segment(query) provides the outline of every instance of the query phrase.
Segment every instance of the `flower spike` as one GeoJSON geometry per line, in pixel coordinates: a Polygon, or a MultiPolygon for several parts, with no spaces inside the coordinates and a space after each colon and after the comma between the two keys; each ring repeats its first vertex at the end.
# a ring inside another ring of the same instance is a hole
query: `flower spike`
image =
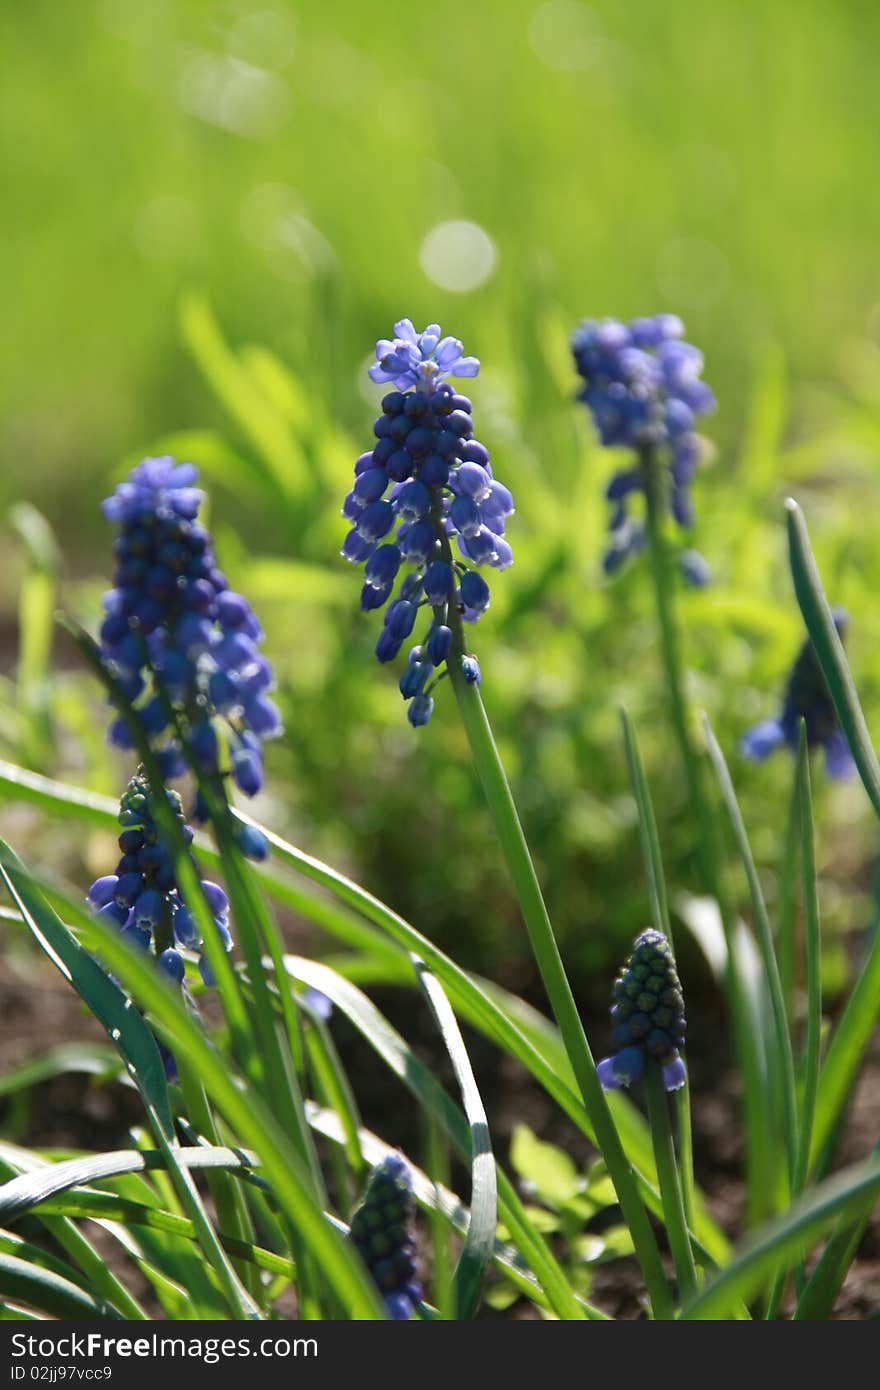
{"type": "Polygon", "coordinates": [[[351,1237],[383,1297],[388,1316],[395,1320],[410,1320],[423,1296],[415,1259],[416,1243],[413,1228],[414,1205],[410,1169],[401,1155],[390,1154],[371,1172],[362,1202],[351,1219],[351,1237]]]}
{"type": "Polygon", "coordinates": [[[649,927],[638,936],[631,954],[615,982],[612,1011],[612,1035],[617,1051],[597,1064],[599,1080],[605,1090],[625,1088],[642,1078],[647,1058],[661,1064],[665,1089],[674,1091],[684,1085],[687,1073],[679,1051],[684,1047],[686,1027],[683,996],[671,948],[664,934],[649,927]]]}
{"type": "MultiPolygon", "coordinates": [[[[183,986],[185,967],[181,949],[199,950],[199,969],[206,986],[215,984],[195,921],[180,894],[169,847],[163,841],[151,807],[151,791],[143,768],[137,768],[121,799],[118,819],[122,829],[118,839],[121,856],[114,874],[98,878],[88,890],[87,900],[98,916],[115,924],[130,943],[152,954],[159,968],[178,986],[183,986]]],[[[233,949],[229,926],[229,901],[222,887],[208,879],[200,884],[226,951],[233,949]]],[[[166,789],[165,795],[187,845],[193,841],[193,831],[186,822],[179,793],[166,789]]],[[[176,1065],[170,1051],[160,1046],[169,1079],[176,1079],[176,1065]]],[[[196,1008],[186,996],[193,1013],[196,1008]]]]}
{"type": "MultiPolygon", "coordinates": [[[[204,494],[195,486],[196,468],[165,457],[144,459],[102,504],[105,517],[119,528],[113,549],[117,560],[114,587],[103,597],[105,616],[100,629],[101,654],[120,681],[149,738],[156,743],[163,772],[170,778],[184,772],[184,763],[174,724],[180,724],[198,761],[209,774],[229,770],[240,791],[252,797],[263,783],[262,741],[281,732],[278,711],[268,696],[273,684],[272,668],[258,649],[263,633],[246,597],[231,590],[214,557],[212,536],[197,518],[204,494]]],[[[131,735],[123,719],[112,724],[109,739],[120,747],[132,747],[131,735]]],[[[264,846],[250,845],[259,855],[264,846]]]]}
{"type": "MultiPolygon", "coordinates": [[[[803,644],[789,674],[780,713],[777,718],[763,721],[748,731],[740,740],[740,751],[752,761],[762,761],[780,746],[786,745],[795,753],[798,746],[798,729],[801,718],[805,723],[808,748],[822,747],[825,755],[826,770],[831,779],[841,780],[850,777],[855,770],[855,764],[845,736],[839,724],[834,706],[812,642],[809,636],[803,644]]],[[[845,639],[849,617],[843,609],[833,609],[834,622],[841,641],[845,639]]]]}
{"type": "MultiPolygon", "coordinates": [[[[678,525],[686,530],[694,524],[690,486],[700,461],[701,444],[695,428],[697,417],[714,409],[713,391],[700,379],[704,359],[698,349],[683,340],[684,326],[676,315],[658,314],[624,323],[613,319],[584,321],[572,334],[571,345],[576,367],[585,384],[577,397],[588,407],[603,446],[631,448],[642,460],[662,450],[666,465],[669,509],[678,525]]],[[[617,471],[606,488],[606,498],[612,507],[609,542],[602,564],[609,575],[646,546],[643,521],[629,513],[632,496],[645,488],[642,461],[617,471]]],[[[681,560],[685,581],[702,585],[708,578],[708,568],[695,552],[687,551],[681,560]]]]}
{"type": "MultiPolygon", "coordinates": [[[[369,370],[371,380],[396,387],[382,399],[382,413],[373,425],[377,444],[356,461],[354,484],[341,509],[352,526],[342,546],[343,557],[365,567],[361,601],[363,611],[383,610],[383,629],[375,646],[379,662],[393,661],[414,629],[421,608],[429,608],[432,617],[424,640],[410,651],[410,663],[399,683],[411,725],[426,725],[434,709],[433,691],[443,675],[453,642],[449,613],[456,610],[466,622],[476,622],[489,605],[489,588],[478,567],[505,569],[514,559],[504,531],[515,506],[509,490],[494,477],[487,448],[474,437],[471,400],[455,391],[447,377],[476,377],[480,363],[464,354],[460,340],[444,335],[436,323],[419,332],[407,318],[394,325],[395,337],[377,342],[377,361],[369,370]],[[452,555],[453,540],[460,558],[452,555]]],[[[461,672],[472,683],[479,682],[479,665],[467,656],[461,672]]]]}

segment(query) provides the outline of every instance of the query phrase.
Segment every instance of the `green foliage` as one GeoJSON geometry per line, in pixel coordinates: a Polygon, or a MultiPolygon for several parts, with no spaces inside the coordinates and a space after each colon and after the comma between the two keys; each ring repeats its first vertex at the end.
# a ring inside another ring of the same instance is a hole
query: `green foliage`
{"type": "Polygon", "coordinates": [[[589,1300],[598,1264],[636,1255],[655,1316],[830,1315],[880,1186],[877,1154],[834,1174],[835,1142],[879,1014],[880,938],[876,926],[853,981],[843,943],[877,917],[861,871],[874,854],[880,773],[869,731],[880,707],[874,595],[880,582],[874,520],[880,412],[876,254],[870,235],[878,90],[864,55],[879,21],[853,0],[813,5],[716,0],[683,16],[661,0],[632,7],[492,0],[458,18],[455,81],[437,66],[435,13],[363,6],[141,5],[125,0],[61,7],[38,1],[0,13],[9,113],[2,221],[12,264],[0,358],[0,500],[11,563],[0,580],[0,618],[16,622],[0,690],[0,823],[23,857],[0,842],[3,932],[15,952],[34,941],[105,1030],[110,1043],[55,1046],[0,1078],[9,1136],[25,1131],[32,1088],[71,1071],[138,1088],[144,1118],[125,1149],[102,1154],[43,1153],[0,1141],[0,1291],[5,1316],[128,1317],[269,1317],[296,1297],[301,1315],[376,1318],[383,1308],[345,1233],[369,1167],[397,1148],[394,1115],[374,1134],[337,1048],[337,1028],[352,1031],[418,1115],[427,1152],[407,1155],[438,1259],[422,1317],[470,1317],[526,1299],[548,1318],[604,1318],[589,1300]],[[287,732],[268,754],[271,860],[254,872],[235,849],[230,808],[207,787],[212,836],[198,837],[199,860],[223,872],[239,949],[226,958],[178,835],[175,864],[219,983],[217,1025],[203,1032],[144,963],[82,909],[81,891],[108,835],[123,769],[103,744],[102,670],[89,638],[111,562],[96,502],[126,466],[149,450],[192,459],[213,491],[213,527],[232,583],[247,590],[265,623],[287,732]],[[500,579],[478,638],[489,719],[476,693],[440,704],[428,734],[407,727],[393,677],[373,663],[374,624],[357,611],[357,581],[339,558],[340,504],[374,413],[363,367],[371,342],[403,311],[459,333],[485,366],[473,393],[482,431],[516,496],[515,568],[500,579]],[[574,399],[567,335],[580,314],[680,310],[721,401],[710,464],[697,481],[696,543],[715,572],[711,588],[672,595],[661,530],[651,524],[652,557],[609,581],[599,571],[608,472],[574,399]],[[655,1087],[647,1126],[633,1097],[600,1094],[587,1037],[624,943],[651,918],[687,955],[695,938],[712,964],[742,1082],[747,1217],[732,1250],[694,1181],[688,1087],[670,1111],[655,1087]],[[742,731],[773,712],[806,622],[868,795],[812,777],[805,748],[755,769],[735,753],[742,731]],[[495,269],[466,297],[431,264],[423,240],[436,224],[463,217],[490,236],[495,269]],[[480,1056],[534,1090],[589,1159],[519,1123],[501,1145],[480,1056]],[[456,1084],[449,1088],[366,991],[388,985],[432,1018],[456,1084]],[[60,598],[91,675],[52,647],[52,616],[60,598]],[[321,962],[289,951],[279,925],[292,915],[314,935],[321,962]],[[851,612],[853,680],[824,590],[851,612]],[[181,1086],[167,1086],[156,1039],[179,1054],[181,1086]],[[780,503],[793,490],[810,518],[817,563],[799,506],[789,503],[787,558],[780,503]],[[679,1283],[666,1281],[654,1234],[671,1248],[679,1283]],[[715,821],[725,811],[748,893],[715,821]],[[333,1001],[329,1022],[309,1003],[308,987],[333,1001]],[[748,71],[755,99],[735,102],[748,71]]]}

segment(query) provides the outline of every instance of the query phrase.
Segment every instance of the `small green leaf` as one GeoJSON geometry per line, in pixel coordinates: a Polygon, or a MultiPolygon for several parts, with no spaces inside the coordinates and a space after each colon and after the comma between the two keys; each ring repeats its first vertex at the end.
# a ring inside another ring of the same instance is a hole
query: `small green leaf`
{"type": "Polygon", "coordinates": [[[540,1196],[551,1205],[558,1207],[577,1195],[581,1183],[575,1164],[564,1151],[551,1144],[541,1140],[524,1124],[517,1124],[514,1128],[511,1141],[511,1164],[522,1179],[529,1183],[540,1196]]]}

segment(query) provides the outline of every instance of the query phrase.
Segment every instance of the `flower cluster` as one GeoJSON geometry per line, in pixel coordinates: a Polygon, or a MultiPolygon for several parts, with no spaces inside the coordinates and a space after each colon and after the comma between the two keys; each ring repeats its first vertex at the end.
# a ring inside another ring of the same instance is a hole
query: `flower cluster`
{"type": "MultiPolygon", "coordinates": [[[[459,340],[441,336],[438,324],[417,333],[409,319],[395,324],[395,339],[377,342],[377,362],[368,371],[373,381],[394,385],[382,401],[382,412],[374,424],[375,446],[356,460],[354,485],[341,510],[352,526],[342,548],[343,557],[365,567],[360,606],[366,611],[386,609],[375,653],[380,663],[394,660],[414,629],[420,607],[428,606],[432,616],[423,641],[412,649],[400,686],[413,726],[426,725],[433,710],[432,690],[443,674],[454,645],[449,609],[474,623],[489,605],[491,592],[478,567],[506,568],[514,558],[505,534],[505,522],[514,509],[510,491],[494,478],[487,448],[474,437],[471,400],[452,389],[447,377],[475,377],[480,362],[464,355],[459,340]],[[391,599],[400,570],[408,570],[391,599]],[[461,559],[454,559],[450,543],[454,538],[461,559]]],[[[472,657],[458,655],[465,680],[479,683],[479,667],[472,657]]]]}
{"type": "MultiPolygon", "coordinates": [[[[779,717],[760,722],[742,737],[740,747],[745,756],[757,761],[764,759],[779,746],[787,745],[793,752],[797,751],[799,722],[804,719],[808,748],[823,747],[827,774],[835,779],[844,779],[852,775],[855,765],[847,740],[839,724],[833,702],[812,641],[807,637],[789,673],[779,717]]],[[[848,619],[846,612],[840,608],[833,610],[834,623],[841,640],[845,638],[848,619]]]]}
{"type": "MultiPolygon", "coordinates": [[[[116,675],[150,739],[157,740],[161,768],[167,777],[179,776],[185,768],[178,736],[181,729],[201,766],[211,774],[228,765],[237,786],[250,797],[260,790],[263,780],[262,741],[280,731],[279,715],[268,694],[274,684],[270,664],[257,648],[263,634],[246,598],[230,589],[215,560],[211,533],[196,520],[203,495],[195,486],[196,468],[163,457],[144,459],[103,504],[104,516],[120,528],[114,543],[116,570],[113,588],[103,597],[105,615],[100,632],[102,656],[116,675]]],[[[110,741],[123,748],[132,747],[131,733],[121,718],[111,726],[110,741]]]]}
{"type": "MultiPolygon", "coordinates": [[[[118,842],[121,855],[114,874],[98,878],[88,890],[87,899],[99,916],[117,925],[125,939],[156,956],[158,967],[177,984],[182,986],[186,967],[179,948],[201,951],[202,944],[195,921],[180,895],[170,851],[162,838],[151,809],[149,784],[142,768],[138,768],[121,799],[118,819],[122,829],[118,842]]],[[[204,879],[200,884],[226,950],[232,946],[228,920],[228,898],[220,885],[204,879]]],[[[166,789],[167,804],[178,821],[186,844],[192,843],[193,832],[185,820],[181,800],[175,791],[166,789]]],[[[206,986],[215,983],[206,955],[199,954],[199,968],[206,986]]],[[[168,1075],[176,1073],[172,1056],[163,1050],[168,1075]]]]}
{"type": "Polygon", "coordinates": [[[686,1078],[685,1066],[679,1054],[684,1045],[686,1027],[683,996],[671,948],[664,934],[649,927],[638,936],[631,954],[615,982],[612,1012],[612,1036],[617,1049],[614,1055],[599,1062],[597,1072],[605,1090],[627,1087],[642,1076],[646,1057],[654,1059],[662,1068],[666,1090],[680,1089],[686,1078]]]}
{"type": "Polygon", "coordinates": [[[400,1155],[388,1155],[371,1173],[362,1202],[351,1219],[351,1237],[382,1295],[389,1316],[398,1321],[411,1319],[422,1296],[415,1256],[416,1244],[413,1226],[412,1180],[407,1164],[400,1155]]]}
{"type": "MultiPolygon", "coordinates": [[[[587,320],[577,327],[570,342],[577,369],[585,384],[577,397],[588,406],[602,444],[632,449],[640,456],[635,464],[615,472],[605,493],[613,508],[610,523],[610,540],[603,562],[607,574],[617,569],[625,559],[645,547],[644,523],[630,515],[628,505],[633,494],[645,491],[647,469],[655,466],[660,451],[664,450],[668,467],[668,497],[671,514],[683,529],[694,524],[690,486],[700,459],[700,442],[695,430],[696,418],[714,407],[714,394],[700,378],[704,360],[698,349],[682,340],[684,325],[672,314],[660,314],[623,323],[612,319],[601,321],[587,320]]],[[[683,568],[688,580],[697,572],[691,558],[683,568]]],[[[705,569],[701,565],[697,582],[705,582],[705,569]]]]}

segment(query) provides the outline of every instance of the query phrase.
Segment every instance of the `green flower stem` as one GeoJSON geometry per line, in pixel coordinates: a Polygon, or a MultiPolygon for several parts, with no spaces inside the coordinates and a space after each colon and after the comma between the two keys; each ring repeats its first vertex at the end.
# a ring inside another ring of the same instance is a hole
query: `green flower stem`
{"type": "MultiPolygon", "coordinates": [[[[561,958],[509,784],[477,686],[464,680],[461,665],[466,649],[461,616],[453,602],[433,609],[437,623],[447,622],[453,637],[447,665],[478,775],[526,925],[534,955],[590,1120],[632,1238],[655,1316],[665,1319],[673,1316],[672,1302],[654,1234],[597,1074],[595,1064],[561,958]]],[[[432,509],[432,519],[443,559],[451,566],[455,566],[439,503],[432,509]]]]}
{"type": "Polygon", "coordinates": [[[795,949],[795,884],[800,826],[799,773],[795,763],[782,861],[780,868],[778,921],[776,937],[778,962],[782,994],[787,1016],[791,1020],[793,1013],[794,971],[795,949]]]}
{"type": "Polygon", "coordinates": [[[800,1114],[799,1140],[794,1175],[794,1196],[803,1191],[807,1180],[814,1122],[820,1058],[822,1001],[821,972],[821,933],[816,885],[816,870],[809,754],[806,741],[805,723],[801,721],[799,732],[798,779],[805,933],[807,992],[807,1030],[805,1046],[800,1114]]]}
{"type": "Polygon", "coordinates": [[[663,475],[651,448],[643,450],[640,460],[646,504],[646,521],[649,560],[660,637],[662,661],[673,727],[685,774],[691,821],[697,836],[697,851],[704,890],[717,902],[728,951],[727,989],[732,1012],[736,1047],[746,1084],[744,1100],[749,1200],[753,1215],[767,1190],[769,1165],[765,1136],[759,1063],[735,959],[733,915],[724,877],[720,831],[716,810],[704,791],[702,758],[694,743],[686,696],[679,627],[676,615],[669,554],[662,526],[666,500],[663,475]]]}
{"type": "Polygon", "coordinates": [[[679,1150],[681,1156],[680,1171],[680,1178],[682,1197],[687,1227],[693,1228],[695,1217],[695,1185],[693,1161],[693,1139],[689,1081],[675,1093],[674,1103],[676,1112],[679,1150]]]}
{"type": "MultiPolygon", "coordinates": [[[[474,760],[529,935],[532,950],[582,1096],[625,1219],[630,1229],[656,1317],[665,1318],[671,1316],[671,1301],[654,1235],[595,1069],[595,1064],[563,965],[507,779],[478,690],[463,680],[459,666],[452,664],[451,677],[474,760]]],[[[454,643],[452,657],[456,661],[454,643]]]]}
{"type": "MultiPolygon", "coordinates": [[[[664,933],[674,951],[674,943],[656,821],[636,735],[626,711],[621,709],[621,718],[629,775],[639,814],[640,839],[648,886],[650,908],[653,926],[664,933]]],[[[686,1079],[684,1086],[675,1092],[680,1162],[679,1168],[685,1211],[689,1226],[693,1228],[695,1213],[695,1192],[692,1129],[689,1083],[686,1079]]]]}
{"type": "Polygon", "coordinates": [[[713,818],[708,814],[700,758],[692,738],[686,697],[679,628],[675,611],[668,552],[663,530],[664,479],[651,448],[642,451],[640,461],[646,504],[646,520],[649,558],[661,644],[661,652],[673,726],[683,763],[693,826],[697,834],[698,854],[705,888],[723,908],[724,899],[720,889],[718,866],[720,859],[713,818]]]}
{"type": "Polygon", "coordinates": [[[655,1238],[595,1069],[595,1064],[563,965],[507,779],[477,687],[466,682],[460,672],[463,641],[459,616],[450,612],[453,643],[449,661],[450,674],[474,760],[531,941],[532,949],[587,1110],[640,1262],[655,1316],[662,1319],[672,1317],[672,1303],[655,1238]]]}
{"type": "Polygon", "coordinates": [[[663,1082],[662,1069],[653,1058],[647,1058],[645,1072],[645,1086],[653,1144],[666,1227],[681,1297],[684,1302],[694,1295],[696,1287],[696,1271],[689,1237],[681,1187],[672,1138],[667,1097],[663,1082]]]}

